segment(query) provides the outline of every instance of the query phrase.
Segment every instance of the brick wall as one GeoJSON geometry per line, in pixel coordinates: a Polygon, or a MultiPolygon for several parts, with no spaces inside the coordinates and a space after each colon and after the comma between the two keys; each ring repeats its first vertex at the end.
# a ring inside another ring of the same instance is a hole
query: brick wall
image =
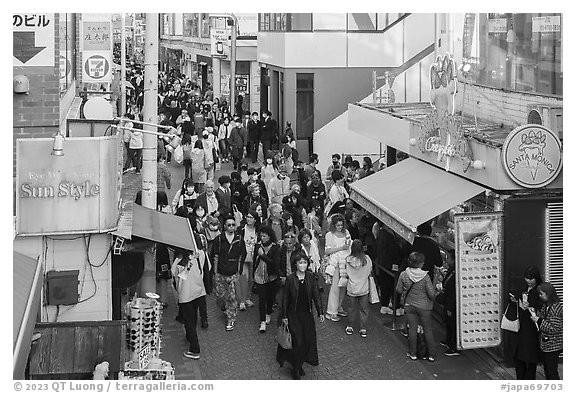
{"type": "MultiPolygon", "coordinates": [[[[475,113],[478,118],[508,125],[522,125],[526,124],[528,110],[528,106],[532,104],[556,106],[563,106],[563,98],[550,97],[518,92],[514,92],[478,86],[467,85],[464,106],[464,113],[471,116],[475,113]]],[[[456,99],[456,111],[460,111],[462,107],[462,95],[464,86],[460,84],[456,99]]]]}

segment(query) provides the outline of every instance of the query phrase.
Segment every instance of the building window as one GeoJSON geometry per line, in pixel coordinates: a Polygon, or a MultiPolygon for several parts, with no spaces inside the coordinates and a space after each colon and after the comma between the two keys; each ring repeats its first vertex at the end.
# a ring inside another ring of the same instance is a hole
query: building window
{"type": "Polygon", "coordinates": [[[307,139],[312,137],[314,132],[314,74],[310,73],[296,73],[296,121],[297,139],[307,139]]]}
{"type": "Polygon", "coordinates": [[[162,23],[161,30],[163,35],[168,35],[170,34],[169,27],[169,15],[167,14],[162,14],[161,25],[162,23]]]}
{"type": "Polygon", "coordinates": [[[377,24],[376,15],[378,14],[372,13],[348,13],[348,31],[375,31],[377,24]]]}
{"type": "Polygon", "coordinates": [[[259,24],[260,31],[274,31],[278,32],[301,31],[312,31],[312,13],[297,13],[293,14],[281,13],[265,13],[263,14],[259,14],[260,23],[259,24]]]}
{"type": "Polygon", "coordinates": [[[499,14],[489,13],[487,14],[466,14],[463,35],[463,62],[471,64],[470,78],[475,83],[497,88],[503,88],[518,91],[554,95],[563,95],[562,50],[562,14],[510,13],[499,14]]]}
{"type": "Polygon", "coordinates": [[[59,74],[60,96],[62,97],[72,85],[73,82],[76,78],[76,63],[74,54],[75,50],[76,34],[76,15],[72,13],[59,13],[59,74]]]}
{"type": "Polygon", "coordinates": [[[207,13],[201,13],[200,16],[201,37],[202,38],[210,38],[210,23],[209,14],[207,13]]]}
{"type": "Polygon", "coordinates": [[[199,13],[183,13],[183,36],[188,37],[193,37],[197,38],[199,35],[199,13]]]}

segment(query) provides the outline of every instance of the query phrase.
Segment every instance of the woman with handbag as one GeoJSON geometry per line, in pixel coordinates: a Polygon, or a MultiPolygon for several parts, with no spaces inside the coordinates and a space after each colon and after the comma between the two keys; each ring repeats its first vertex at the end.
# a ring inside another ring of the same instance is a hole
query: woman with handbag
{"type": "Polygon", "coordinates": [[[349,314],[347,327],[345,329],[346,335],[352,335],[356,312],[359,311],[360,327],[359,332],[362,338],[367,338],[366,324],[368,317],[369,292],[370,292],[369,278],[372,272],[372,262],[369,256],[364,253],[362,242],[357,239],[352,242],[350,255],[346,259],[346,264],[347,284],[346,291],[351,300],[351,305],[349,314]]]}
{"type": "Polygon", "coordinates": [[[559,380],[560,378],[558,371],[559,356],[563,349],[563,307],[555,289],[549,282],[543,282],[537,286],[539,297],[543,304],[538,314],[535,309],[529,309],[532,321],[537,325],[540,331],[539,343],[543,354],[543,359],[545,375],[547,380],[559,380]]]}
{"type": "Polygon", "coordinates": [[[434,362],[436,351],[432,327],[432,312],[434,301],[439,291],[439,287],[434,287],[431,279],[427,271],[423,270],[425,256],[419,252],[412,252],[408,258],[408,268],[400,273],[396,288],[397,293],[402,294],[401,303],[404,303],[405,315],[407,316],[408,324],[409,351],[406,356],[413,360],[417,360],[418,330],[418,324],[422,325],[426,342],[428,361],[434,362]]]}
{"type": "Polygon", "coordinates": [[[310,259],[302,252],[297,252],[291,256],[291,264],[296,266],[296,271],[287,277],[280,313],[281,322],[288,325],[291,336],[292,348],[287,350],[278,344],[276,359],[282,367],[286,360],[292,365],[292,379],[299,379],[306,374],[301,366],[306,362],[314,366],[319,365],[315,324],[312,312],[313,302],[321,323],[324,321],[323,308],[318,289],[314,276],[309,270],[310,259]]]}
{"type": "Polygon", "coordinates": [[[537,364],[541,357],[541,352],[539,347],[538,332],[536,325],[531,320],[531,315],[528,308],[539,310],[542,305],[537,288],[542,281],[540,273],[536,266],[529,266],[524,273],[524,280],[526,287],[524,291],[510,294],[510,303],[505,314],[509,320],[519,320],[519,331],[509,333],[517,380],[535,380],[536,376],[537,364]]]}
{"type": "Polygon", "coordinates": [[[260,320],[259,333],[265,333],[267,328],[271,321],[271,315],[277,288],[279,284],[278,267],[280,263],[280,249],[276,242],[276,237],[274,231],[269,226],[263,226],[259,228],[260,242],[255,245],[253,257],[254,265],[254,281],[257,285],[257,289],[259,298],[259,312],[260,320]]]}
{"type": "Polygon", "coordinates": [[[326,235],[326,239],[325,254],[329,256],[329,264],[326,269],[326,273],[332,276],[332,280],[328,300],[326,318],[335,322],[339,321],[341,317],[346,317],[348,314],[343,310],[342,305],[346,292],[345,288],[347,283],[340,279],[341,272],[345,272],[346,257],[350,254],[351,237],[345,226],[345,220],[342,214],[336,213],[331,216],[329,230],[326,235]]]}

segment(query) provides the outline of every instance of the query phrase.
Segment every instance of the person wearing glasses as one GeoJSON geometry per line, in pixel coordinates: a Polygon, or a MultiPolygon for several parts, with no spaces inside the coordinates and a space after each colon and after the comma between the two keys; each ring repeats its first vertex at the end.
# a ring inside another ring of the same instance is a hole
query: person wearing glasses
{"type": "Polygon", "coordinates": [[[215,240],[212,251],[212,259],[215,265],[215,286],[217,303],[225,313],[227,318],[226,332],[234,329],[238,308],[235,288],[237,284],[239,274],[243,273],[244,262],[246,258],[246,247],[243,239],[240,235],[236,233],[236,223],[233,215],[227,215],[224,219],[224,232],[218,236],[215,240]]]}

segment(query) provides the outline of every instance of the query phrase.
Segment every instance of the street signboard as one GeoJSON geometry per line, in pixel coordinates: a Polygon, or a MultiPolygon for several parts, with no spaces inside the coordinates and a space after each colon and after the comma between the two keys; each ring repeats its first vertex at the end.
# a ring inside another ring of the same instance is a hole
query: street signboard
{"type": "Polygon", "coordinates": [[[502,288],[502,212],[480,212],[476,213],[455,214],[456,240],[456,259],[455,263],[457,303],[457,345],[459,349],[469,349],[491,347],[500,345],[501,341],[501,329],[500,331],[502,288]]]}
{"type": "Polygon", "coordinates": [[[230,47],[229,40],[231,33],[231,29],[221,29],[210,27],[211,47],[211,56],[224,59],[229,58],[230,54],[230,47]]]}
{"type": "Polygon", "coordinates": [[[23,14],[13,14],[13,66],[55,66],[55,27],[54,14],[23,14]]]}

